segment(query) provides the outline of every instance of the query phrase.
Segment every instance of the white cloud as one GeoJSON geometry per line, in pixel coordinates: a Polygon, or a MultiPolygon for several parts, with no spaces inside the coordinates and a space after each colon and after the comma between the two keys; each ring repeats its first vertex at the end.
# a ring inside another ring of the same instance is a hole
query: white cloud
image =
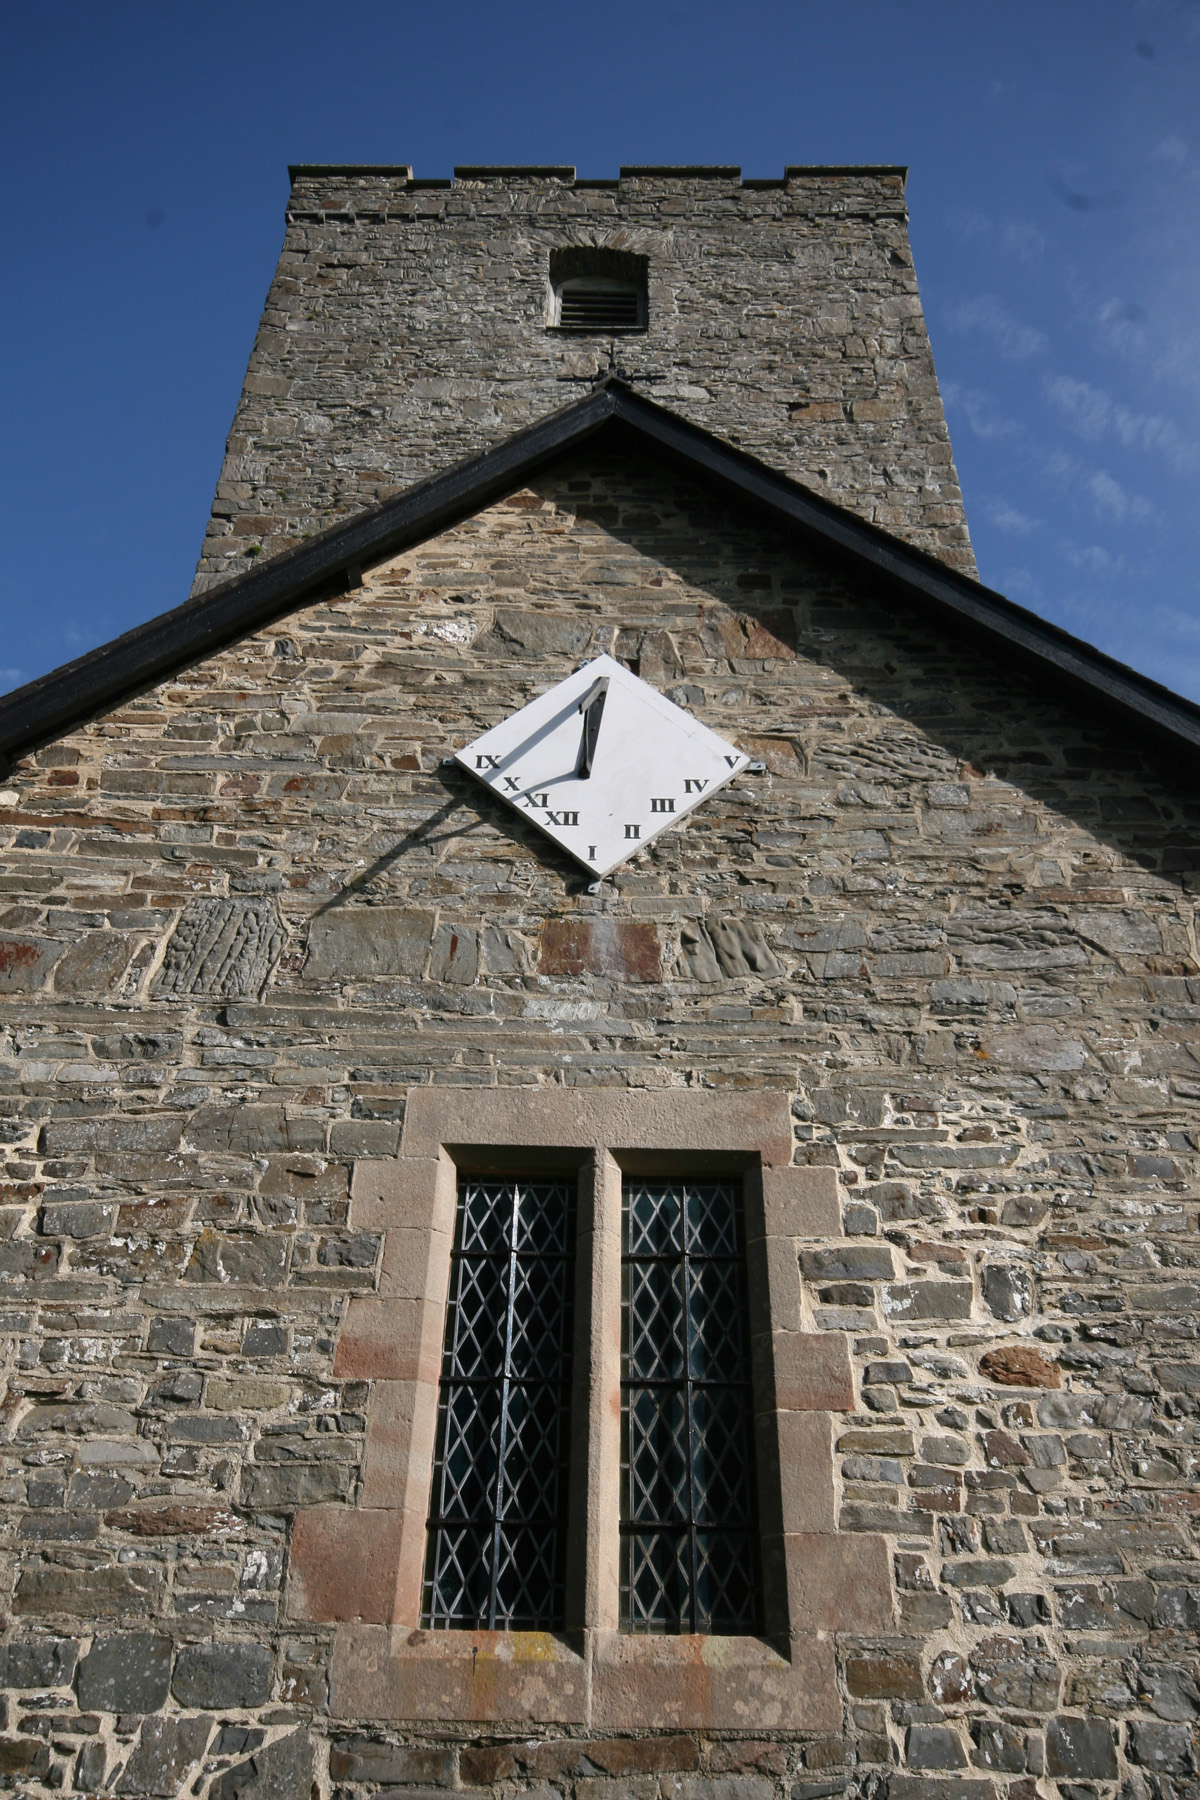
{"type": "Polygon", "coordinates": [[[1093,300],[1080,308],[1084,315],[1095,320],[1101,346],[1140,367],[1176,394],[1182,389],[1200,392],[1200,333],[1197,329],[1194,293],[1197,274],[1196,259],[1190,240],[1180,240],[1177,219],[1169,251],[1164,252],[1153,237],[1150,247],[1157,257],[1154,330],[1148,330],[1143,309],[1116,295],[1100,302],[1093,300]]]}
{"type": "Polygon", "coordinates": [[[962,335],[978,334],[990,342],[1009,360],[1020,361],[1045,352],[1049,347],[1049,340],[1045,333],[1015,318],[997,296],[985,294],[952,305],[944,310],[944,318],[950,329],[962,335]]]}
{"type": "Polygon", "coordinates": [[[1046,394],[1059,411],[1064,414],[1080,437],[1095,439],[1103,436],[1110,424],[1113,408],[1108,396],[1084,382],[1065,376],[1047,378],[1045,385],[1046,394]]]}
{"type": "Polygon", "coordinates": [[[949,226],[962,243],[976,243],[1009,259],[1032,262],[1041,257],[1047,247],[1044,233],[1031,222],[1010,218],[996,220],[978,209],[963,208],[954,210],[948,217],[949,226]]]}
{"type": "Polygon", "coordinates": [[[1022,566],[1016,566],[1006,571],[1003,577],[1000,591],[1010,597],[1031,602],[1041,600],[1043,590],[1030,569],[1022,566]]]}
{"type": "Polygon", "coordinates": [[[1064,541],[1061,547],[1066,560],[1074,567],[1096,577],[1108,579],[1127,575],[1130,570],[1129,560],[1122,554],[1113,555],[1103,547],[1095,544],[1080,546],[1064,541]]]}
{"type": "Polygon", "coordinates": [[[1090,498],[1097,516],[1115,523],[1124,523],[1128,520],[1138,523],[1150,523],[1157,515],[1151,503],[1135,495],[1131,495],[1108,471],[1098,470],[1085,477],[1084,490],[1090,498]]]}
{"type": "Polygon", "coordinates": [[[993,497],[984,502],[984,508],[990,521],[999,529],[1020,536],[1027,536],[1040,528],[1041,522],[1024,513],[1000,497],[993,497]]]}
{"type": "Polygon", "coordinates": [[[1151,616],[1159,629],[1164,635],[1173,636],[1195,642],[1200,641],[1200,615],[1187,613],[1179,609],[1160,605],[1154,608],[1151,616]]]}
{"type": "Polygon", "coordinates": [[[1000,249],[1005,255],[1014,256],[1025,262],[1034,261],[1044,253],[1046,246],[1046,238],[1042,231],[1030,222],[1008,219],[1000,222],[1000,249]]]}
{"type": "Polygon", "coordinates": [[[1018,421],[1008,418],[996,411],[989,395],[981,390],[966,387],[950,381],[943,388],[943,399],[947,408],[961,411],[974,434],[987,441],[1022,436],[1023,428],[1018,421]]]}
{"type": "Polygon", "coordinates": [[[1090,468],[1066,451],[1058,450],[1040,455],[1040,463],[1045,475],[1080,498],[1096,518],[1106,523],[1121,524],[1129,523],[1146,525],[1154,523],[1160,518],[1157,509],[1145,498],[1129,491],[1106,470],[1090,468]]]}
{"type": "Polygon", "coordinates": [[[1162,162],[1178,167],[1187,161],[1189,154],[1189,146],[1187,140],[1179,134],[1170,134],[1159,142],[1151,152],[1151,160],[1162,162]]]}
{"type": "Polygon", "coordinates": [[[1161,452],[1178,470],[1190,470],[1200,466],[1200,447],[1184,438],[1172,421],[1161,416],[1135,412],[1086,382],[1063,375],[1046,379],[1045,391],[1050,401],[1081,438],[1094,441],[1107,437],[1114,437],[1127,448],[1161,452]]]}

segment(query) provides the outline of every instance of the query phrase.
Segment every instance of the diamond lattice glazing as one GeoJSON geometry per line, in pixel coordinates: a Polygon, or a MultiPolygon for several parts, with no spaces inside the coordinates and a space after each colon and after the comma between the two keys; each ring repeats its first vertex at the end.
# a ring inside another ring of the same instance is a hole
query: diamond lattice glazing
{"type": "Polygon", "coordinates": [[[740,1195],[735,1184],[673,1184],[628,1180],[624,1192],[622,1422],[622,1624],[633,1632],[749,1633],[757,1629],[759,1613],[748,1347],[740,1195]]]}
{"type": "Polygon", "coordinates": [[[574,1273],[574,1184],[466,1179],[460,1183],[444,1348],[421,1623],[434,1628],[553,1629],[563,1624],[563,1568],[574,1273]]]}

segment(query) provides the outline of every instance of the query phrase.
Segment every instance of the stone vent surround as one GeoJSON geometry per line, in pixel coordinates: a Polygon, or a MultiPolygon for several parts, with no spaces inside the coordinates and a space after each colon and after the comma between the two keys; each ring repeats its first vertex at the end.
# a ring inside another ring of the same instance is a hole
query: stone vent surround
{"type": "Polygon", "coordinates": [[[378,1292],[351,1300],[335,1354],[334,1377],[372,1382],[359,1504],[312,1507],[296,1514],[287,1609],[297,1623],[337,1623],[330,1707],[347,1720],[508,1721],[581,1725],[603,1729],[736,1727],[749,1716],[763,1729],[836,1729],[841,1714],[832,1632],[888,1630],[894,1603],[886,1542],[879,1534],[837,1534],[832,1417],[855,1407],[848,1337],[804,1329],[798,1246],[842,1234],[834,1171],[794,1166],[790,1103],[787,1094],[492,1092],[427,1086],[409,1092],[398,1158],[357,1164],[351,1192],[351,1225],[383,1239],[378,1292]],[[562,1633],[421,1630],[418,1620],[458,1170],[530,1165],[579,1170],[579,1341],[588,1343],[573,1391],[567,1629],[562,1633]],[[764,1637],[640,1636],[618,1631],[618,1475],[620,1464],[621,1175],[627,1169],[650,1173],[744,1172],[765,1622],[764,1637]]]}

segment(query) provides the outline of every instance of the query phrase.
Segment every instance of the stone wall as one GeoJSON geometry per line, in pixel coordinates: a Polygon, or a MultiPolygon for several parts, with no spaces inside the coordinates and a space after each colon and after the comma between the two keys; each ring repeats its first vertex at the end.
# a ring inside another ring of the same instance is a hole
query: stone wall
{"type": "Polygon", "coordinates": [[[659,469],[597,457],[565,464],[498,506],[66,736],[20,766],[0,796],[4,1103],[0,1319],[5,1330],[2,1777],[28,1796],[64,1791],[283,1800],[460,1791],[571,1800],[878,1800],[1193,1795],[1200,1570],[1195,1539],[1197,1432],[1197,808],[1193,791],[1134,742],[874,590],[659,469]],[[372,1384],[334,1378],[334,1349],[348,1299],[376,1289],[379,1237],[347,1223],[354,1163],[394,1155],[408,1090],[423,1084],[771,1089],[793,1095],[794,1161],[837,1171],[846,1239],[801,1258],[810,1328],[849,1334],[857,1400],[836,1429],[839,1530],[887,1537],[895,1587],[891,1630],[837,1635],[840,1731],[706,1731],[609,1737],[542,1728],[385,1731],[328,1715],[329,1628],[299,1624],[285,1599],[290,1523],[298,1509],[355,1499],[372,1384]],[[442,759],[598,650],[610,650],[764,762],[593,894],[559,853],[442,759]]]}
{"type": "Polygon", "coordinates": [[[533,176],[465,172],[452,182],[410,181],[401,173],[300,171],[293,185],[285,239],[232,429],[197,578],[198,589],[402,487],[483,449],[584,394],[598,376],[614,369],[652,398],[896,533],[972,573],[973,561],[908,243],[901,173],[799,170],[775,182],[741,182],[738,171],[626,173],[615,181],[576,182],[571,171],[533,176]],[[645,334],[594,339],[546,329],[550,252],[569,245],[611,245],[649,256],[649,329],[645,334]]]}

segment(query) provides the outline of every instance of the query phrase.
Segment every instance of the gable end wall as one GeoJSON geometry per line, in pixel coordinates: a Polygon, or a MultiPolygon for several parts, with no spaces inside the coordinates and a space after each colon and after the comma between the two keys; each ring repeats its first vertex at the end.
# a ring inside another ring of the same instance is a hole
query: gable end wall
{"type": "Polygon", "coordinates": [[[905,1797],[1050,1794],[1054,1786],[1185,1765],[1196,1698],[1193,1452],[1197,1364],[1196,802],[1130,742],[691,486],[635,460],[579,457],[429,543],[367,572],[358,592],[298,612],[48,747],[18,768],[1,797],[0,981],[6,994],[0,1278],[7,1384],[3,1456],[8,1724],[0,1749],[31,1795],[123,1780],[122,1791],[291,1800],[453,1786],[581,1800],[802,1800],[824,1793],[905,1797]],[[349,1209],[352,1169],[396,1155],[409,1091],[433,1085],[788,1095],[795,1166],[836,1178],[844,1236],[790,1248],[798,1330],[846,1336],[854,1389],[835,1400],[833,1493],[840,1540],[887,1543],[893,1624],[846,1629],[846,1569],[820,1626],[836,1682],[837,1724],[818,1731],[699,1728],[632,1737],[550,1727],[407,1729],[329,1713],[333,1626],[303,1622],[286,1582],[296,1514],[356,1505],[375,1383],[334,1367],[348,1305],[379,1293],[381,1242],[349,1209]],[[601,649],[620,657],[764,762],[593,896],[570,864],[442,761],[464,741],[601,649]]]}

